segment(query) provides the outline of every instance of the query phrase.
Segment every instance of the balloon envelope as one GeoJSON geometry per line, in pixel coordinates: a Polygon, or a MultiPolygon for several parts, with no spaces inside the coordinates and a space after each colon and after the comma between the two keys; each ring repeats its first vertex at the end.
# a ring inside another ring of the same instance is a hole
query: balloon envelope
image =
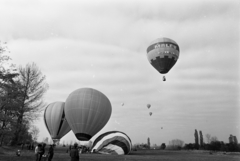
{"type": "Polygon", "coordinates": [[[115,154],[122,155],[127,154],[131,151],[132,145],[131,140],[125,133],[118,131],[111,131],[103,134],[96,138],[93,144],[92,149],[91,151],[93,152],[94,151],[98,153],[105,154],[115,154]]]}
{"type": "Polygon", "coordinates": [[[150,43],[149,47],[147,49],[147,56],[148,60],[153,67],[160,73],[163,74],[168,73],[169,70],[174,66],[177,61],[179,57],[180,50],[178,44],[174,41],[168,38],[159,38],[150,43]]]}
{"type": "Polygon", "coordinates": [[[149,112],[150,117],[152,114],[152,112],[149,112]]]}
{"type": "Polygon", "coordinates": [[[99,131],[103,128],[108,121],[111,115],[112,109],[111,104],[108,98],[102,93],[94,89],[90,88],[82,88],[74,91],[69,95],[66,101],[65,106],[65,110],[66,118],[71,128],[78,140],[84,141],[88,141],[90,139],[99,131]]]}
{"type": "Polygon", "coordinates": [[[152,106],[149,104],[147,104],[147,107],[150,108],[152,106]]]}
{"type": "Polygon", "coordinates": [[[66,104],[63,102],[55,102],[50,104],[49,104],[46,108],[44,112],[44,122],[48,131],[51,136],[52,139],[54,140],[58,140],[62,138],[65,135],[71,130],[65,118],[64,105],[66,104]]]}

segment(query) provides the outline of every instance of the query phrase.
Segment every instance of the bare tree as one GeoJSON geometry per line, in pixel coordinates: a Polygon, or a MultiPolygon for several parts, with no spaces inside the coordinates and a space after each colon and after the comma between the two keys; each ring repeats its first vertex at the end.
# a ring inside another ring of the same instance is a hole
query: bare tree
{"type": "Polygon", "coordinates": [[[39,128],[33,125],[32,126],[30,130],[30,132],[34,141],[36,142],[40,131],[39,128]]]}
{"type": "Polygon", "coordinates": [[[214,142],[218,141],[218,138],[216,136],[212,136],[214,137],[211,137],[210,142],[214,142]]]}
{"type": "Polygon", "coordinates": [[[210,134],[206,134],[205,136],[208,144],[211,142],[211,135],[210,134]]]}
{"type": "Polygon", "coordinates": [[[18,135],[21,131],[21,129],[22,123],[24,119],[30,121],[34,120],[38,118],[40,113],[43,109],[44,105],[42,98],[48,88],[48,84],[46,83],[45,82],[45,76],[43,76],[40,70],[35,63],[31,63],[33,64],[28,64],[24,67],[20,66],[19,69],[19,81],[21,82],[22,86],[21,90],[23,94],[21,102],[18,109],[17,123],[12,144],[16,144],[18,141],[18,135]]]}
{"type": "Polygon", "coordinates": [[[183,141],[178,139],[174,139],[174,140],[169,141],[169,143],[167,147],[167,149],[173,149],[171,150],[175,149],[175,150],[179,149],[179,150],[183,147],[184,143],[183,141]]]}
{"type": "Polygon", "coordinates": [[[47,144],[49,144],[49,140],[48,137],[43,138],[43,141],[41,141],[47,144]]]}

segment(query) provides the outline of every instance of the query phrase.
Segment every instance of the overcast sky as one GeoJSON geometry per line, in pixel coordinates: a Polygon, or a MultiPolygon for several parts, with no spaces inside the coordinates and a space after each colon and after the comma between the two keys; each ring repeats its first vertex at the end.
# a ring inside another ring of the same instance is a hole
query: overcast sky
{"type": "MultiPolygon", "coordinates": [[[[118,130],[126,133],[131,139],[133,143],[146,143],[149,136],[152,144],[167,143],[174,139],[180,139],[187,143],[194,143],[194,130],[202,130],[204,136],[208,133],[227,143],[230,133],[240,139],[240,112],[239,107],[240,103],[239,90],[240,81],[239,58],[240,16],[239,12],[240,4],[238,0],[188,0],[183,1],[163,0],[117,0],[113,1],[109,0],[84,1],[70,0],[0,0],[0,41],[7,41],[13,63],[24,66],[28,63],[35,62],[46,77],[46,82],[50,85],[44,99],[47,104],[57,101],[65,101],[69,94],[78,88],[89,87],[99,90],[108,97],[112,105],[112,114],[108,123],[92,140],[105,131],[118,130]],[[180,55],[178,61],[166,76],[168,81],[162,82],[162,76],[147,61],[146,50],[150,42],[161,37],[170,38],[177,42],[180,48],[180,55]],[[147,109],[146,104],[151,104],[151,108],[147,109]],[[153,115],[149,116],[150,111],[153,115]]],[[[49,136],[41,117],[35,124],[40,128],[39,141],[49,136]]],[[[75,140],[75,136],[71,132],[61,139],[67,141],[75,140]]]]}

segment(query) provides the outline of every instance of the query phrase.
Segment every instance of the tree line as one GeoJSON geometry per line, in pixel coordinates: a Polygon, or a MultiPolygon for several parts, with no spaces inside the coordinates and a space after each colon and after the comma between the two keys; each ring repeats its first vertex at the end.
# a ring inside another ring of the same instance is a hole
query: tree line
{"type": "Polygon", "coordinates": [[[199,136],[196,128],[194,133],[195,143],[193,143],[185,144],[184,149],[193,150],[193,149],[200,150],[208,150],[217,151],[234,152],[240,152],[240,144],[238,144],[237,137],[232,135],[230,135],[228,144],[223,142],[224,141],[219,141],[217,137],[216,136],[212,136],[209,134],[207,134],[205,135],[206,139],[207,142],[205,144],[203,137],[202,131],[199,131],[199,136]]]}
{"type": "Polygon", "coordinates": [[[38,67],[35,63],[29,63],[25,66],[20,66],[16,67],[16,65],[10,63],[10,57],[6,54],[10,52],[8,51],[6,43],[0,43],[0,146],[7,144],[15,145],[21,143],[29,143],[37,140],[37,136],[39,132],[38,127],[31,125],[33,121],[37,119],[40,115],[40,113],[45,105],[43,100],[43,96],[48,89],[48,84],[45,82],[46,78],[38,67]]]}

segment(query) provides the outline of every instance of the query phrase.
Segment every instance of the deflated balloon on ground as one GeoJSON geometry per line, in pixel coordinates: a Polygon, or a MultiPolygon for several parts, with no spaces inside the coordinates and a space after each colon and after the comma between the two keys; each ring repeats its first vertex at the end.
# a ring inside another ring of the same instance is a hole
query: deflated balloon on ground
{"type": "Polygon", "coordinates": [[[130,150],[131,152],[132,145],[131,140],[125,133],[118,131],[111,131],[102,134],[98,137],[97,137],[93,143],[91,152],[92,151],[93,153],[108,154],[113,154],[122,155],[129,154],[130,150]]]}

